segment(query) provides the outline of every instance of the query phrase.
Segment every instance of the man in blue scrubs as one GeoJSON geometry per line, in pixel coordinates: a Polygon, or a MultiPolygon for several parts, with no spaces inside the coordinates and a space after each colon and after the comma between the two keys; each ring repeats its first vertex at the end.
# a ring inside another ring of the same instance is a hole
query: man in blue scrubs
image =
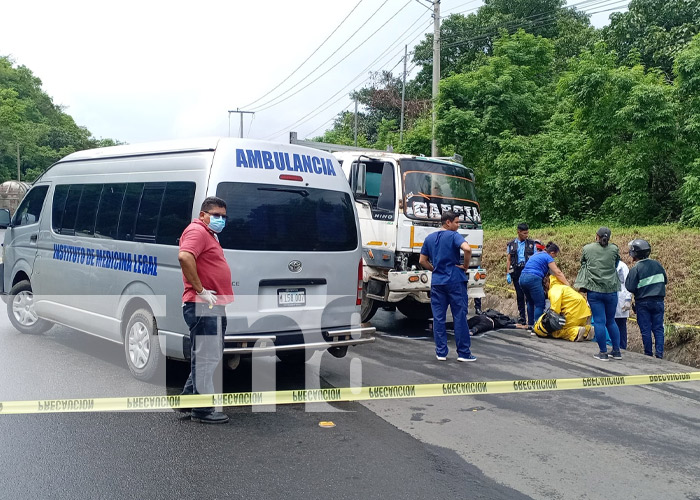
{"type": "Polygon", "coordinates": [[[454,320],[455,338],[459,362],[474,362],[477,358],[470,353],[470,334],[467,322],[468,299],[467,292],[468,277],[466,273],[471,257],[471,247],[457,231],[459,227],[459,216],[451,211],[444,211],[441,217],[442,229],[427,236],[423,243],[419,263],[425,269],[432,271],[431,292],[431,307],[433,315],[433,333],[436,346],[436,356],[439,361],[446,361],[448,352],[446,326],[446,312],[449,304],[454,320]],[[464,253],[464,261],[460,264],[460,248],[464,253]]]}

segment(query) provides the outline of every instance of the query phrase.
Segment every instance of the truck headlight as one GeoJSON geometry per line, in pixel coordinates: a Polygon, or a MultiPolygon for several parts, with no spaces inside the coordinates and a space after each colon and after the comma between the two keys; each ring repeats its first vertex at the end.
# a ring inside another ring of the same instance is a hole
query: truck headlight
{"type": "Polygon", "coordinates": [[[480,268],[481,266],[481,262],[482,258],[481,254],[478,254],[474,255],[474,254],[471,256],[469,268],[480,268]]]}

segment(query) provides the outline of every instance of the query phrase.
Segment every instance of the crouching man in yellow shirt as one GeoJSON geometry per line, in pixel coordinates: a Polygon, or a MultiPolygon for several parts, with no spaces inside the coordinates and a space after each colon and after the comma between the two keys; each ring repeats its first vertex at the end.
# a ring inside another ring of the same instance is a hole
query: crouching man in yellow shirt
{"type": "Polygon", "coordinates": [[[565,318],[565,325],[561,328],[550,333],[545,328],[543,321],[547,313],[539,318],[534,326],[534,332],[540,337],[550,337],[559,338],[571,341],[578,341],[591,340],[594,335],[594,330],[590,323],[592,314],[585,298],[571,287],[563,284],[553,275],[544,277],[543,284],[550,302],[550,309],[565,318]]]}

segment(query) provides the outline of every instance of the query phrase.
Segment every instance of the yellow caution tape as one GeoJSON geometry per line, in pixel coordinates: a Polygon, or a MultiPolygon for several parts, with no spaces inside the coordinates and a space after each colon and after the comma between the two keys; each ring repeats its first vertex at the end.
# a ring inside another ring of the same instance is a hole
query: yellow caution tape
{"type": "Polygon", "coordinates": [[[560,379],[543,379],[500,381],[479,381],[455,383],[444,383],[336,388],[215,394],[209,395],[189,395],[69,399],[0,402],[0,414],[17,414],[120,411],[168,409],[219,406],[225,407],[308,403],[417,398],[447,396],[459,396],[584,389],[682,382],[700,380],[700,372],[645,375],[631,375],[560,379]]]}

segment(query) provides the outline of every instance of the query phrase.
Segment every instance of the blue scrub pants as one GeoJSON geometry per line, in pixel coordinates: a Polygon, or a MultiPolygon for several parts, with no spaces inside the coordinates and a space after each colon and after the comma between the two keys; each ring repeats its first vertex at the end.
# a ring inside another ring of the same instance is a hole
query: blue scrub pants
{"type": "Polygon", "coordinates": [[[431,286],[431,306],[433,317],[433,334],[436,346],[436,355],[441,357],[448,356],[446,325],[446,312],[449,304],[454,320],[455,339],[459,358],[471,356],[470,348],[471,340],[467,321],[468,303],[467,282],[456,282],[447,284],[431,286]]]}

